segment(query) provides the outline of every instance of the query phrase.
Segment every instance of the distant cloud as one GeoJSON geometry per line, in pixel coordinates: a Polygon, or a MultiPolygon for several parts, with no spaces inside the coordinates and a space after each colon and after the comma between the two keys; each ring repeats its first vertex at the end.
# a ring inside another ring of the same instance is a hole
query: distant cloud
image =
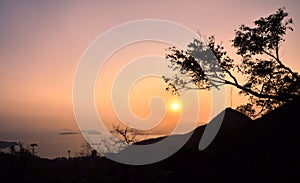
{"type": "Polygon", "coordinates": [[[69,129],[62,129],[59,133],[58,131],[58,135],[75,135],[80,133],[69,129]]]}
{"type": "Polygon", "coordinates": [[[80,134],[77,132],[61,132],[57,134],[61,135],[69,135],[80,134]]]}
{"type": "Polygon", "coordinates": [[[76,131],[75,131],[71,129],[63,129],[59,131],[58,134],[59,135],[74,135],[82,133],[84,133],[94,135],[92,134],[96,135],[101,134],[101,132],[94,130],[90,130],[78,131],[80,132],[76,131]]]}
{"type": "Polygon", "coordinates": [[[81,131],[82,133],[93,134],[101,134],[101,132],[94,130],[84,130],[86,131],[81,131]]]}

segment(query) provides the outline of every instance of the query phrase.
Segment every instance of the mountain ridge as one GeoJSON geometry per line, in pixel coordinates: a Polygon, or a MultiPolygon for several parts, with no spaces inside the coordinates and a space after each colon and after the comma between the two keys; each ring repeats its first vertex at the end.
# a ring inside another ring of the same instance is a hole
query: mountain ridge
{"type": "MultiPolygon", "coordinates": [[[[286,182],[300,182],[300,141],[299,124],[300,104],[299,100],[288,103],[256,120],[253,120],[234,110],[228,108],[224,110],[224,120],[218,133],[210,145],[205,149],[201,151],[198,150],[198,145],[206,126],[200,126],[193,131],[189,140],[180,150],[168,158],[153,164],[135,166],[122,164],[112,161],[105,157],[97,157],[89,156],[85,157],[63,158],[59,158],[52,160],[41,158],[28,154],[20,154],[16,156],[10,154],[0,153],[0,180],[4,182],[126,182],[141,182],[142,179],[144,183],[157,182],[193,182],[197,181],[210,183],[225,182],[247,183],[260,182],[264,183],[269,182],[286,182]]],[[[148,143],[155,142],[159,139],[149,139],[148,143]]],[[[181,137],[178,134],[176,138],[181,137]]],[[[146,141],[138,143],[147,143],[146,141]]]]}

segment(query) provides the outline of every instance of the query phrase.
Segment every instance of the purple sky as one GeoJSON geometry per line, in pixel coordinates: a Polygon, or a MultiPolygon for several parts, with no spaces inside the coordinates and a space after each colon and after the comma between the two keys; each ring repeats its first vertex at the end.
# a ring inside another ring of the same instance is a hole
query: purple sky
{"type": "Polygon", "coordinates": [[[12,138],[22,131],[58,131],[62,129],[77,129],[77,127],[72,109],[72,86],[74,73],[81,56],[90,43],[98,36],[113,27],[132,20],[149,19],[162,19],[176,22],[185,26],[204,35],[215,35],[218,41],[223,41],[224,45],[231,51],[229,40],[233,38],[235,29],[242,23],[249,25],[256,19],[274,12],[279,8],[284,6],[294,20],[294,32],[289,32],[281,51],[285,63],[295,70],[300,71],[300,64],[298,60],[298,56],[300,29],[300,1],[295,0],[287,1],[272,0],[260,1],[252,1],[246,0],[238,1],[232,0],[216,1],[212,0],[208,1],[189,0],[181,1],[177,0],[169,1],[154,0],[150,1],[140,1],[136,0],[128,1],[103,1],[16,1],[0,1],[0,83],[1,87],[0,94],[0,134],[0,138],[12,138]]]}

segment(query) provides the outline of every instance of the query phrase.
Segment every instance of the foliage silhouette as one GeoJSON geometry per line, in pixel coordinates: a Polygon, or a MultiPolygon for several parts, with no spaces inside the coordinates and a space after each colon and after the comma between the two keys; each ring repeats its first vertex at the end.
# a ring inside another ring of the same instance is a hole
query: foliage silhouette
{"type": "Polygon", "coordinates": [[[91,153],[93,150],[93,149],[89,143],[87,142],[83,142],[81,146],[81,150],[78,154],[78,156],[83,157],[91,155],[91,153]]]}
{"type": "Polygon", "coordinates": [[[175,94],[179,94],[184,90],[190,89],[205,90],[209,90],[213,88],[218,88],[223,85],[230,85],[235,87],[240,90],[239,94],[245,95],[248,99],[249,103],[237,107],[237,110],[242,112],[253,118],[258,117],[280,106],[288,101],[294,100],[300,96],[300,76],[284,64],[279,53],[280,44],[285,41],[284,37],[288,29],[293,31],[292,25],[293,21],[288,15],[284,8],[280,8],[273,14],[254,21],[254,27],[252,28],[245,25],[241,25],[238,30],[235,30],[235,36],[232,42],[232,46],[237,49],[236,54],[242,58],[241,63],[236,63],[227,53],[222,45],[216,44],[214,36],[209,37],[207,45],[203,42],[197,39],[190,43],[187,50],[181,50],[171,46],[168,50],[170,52],[166,55],[166,59],[170,62],[170,67],[177,72],[174,77],[169,77],[163,76],[163,78],[168,85],[167,90],[175,94]],[[242,84],[237,77],[238,73],[244,77],[244,83],[242,84]]]}
{"type": "Polygon", "coordinates": [[[12,155],[16,155],[15,154],[16,150],[15,152],[15,147],[16,146],[12,145],[10,147],[10,152],[12,155]]]}
{"type": "Polygon", "coordinates": [[[116,135],[120,140],[124,142],[128,145],[137,142],[137,136],[140,135],[145,135],[142,132],[136,129],[127,127],[128,126],[122,126],[119,124],[117,125],[113,125],[113,130],[110,132],[116,135]]]}
{"type": "Polygon", "coordinates": [[[32,154],[35,155],[36,154],[35,149],[36,145],[37,146],[39,145],[35,143],[34,143],[30,144],[30,145],[32,152],[32,154]]]}

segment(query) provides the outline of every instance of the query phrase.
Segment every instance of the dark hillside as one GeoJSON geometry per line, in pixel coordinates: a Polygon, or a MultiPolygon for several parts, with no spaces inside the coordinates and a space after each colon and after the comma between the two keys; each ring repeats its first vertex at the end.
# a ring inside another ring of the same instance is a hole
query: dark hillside
{"type": "MultiPolygon", "coordinates": [[[[195,129],[189,141],[177,152],[172,156],[167,159],[157,163],[149,165],[137,166],[132,166],[116,163],[103,157],[92,157],[74,158],[68,159],[64,158],[60,158],[52,160],[44,159],[28,154],[22,154],[18,153],[15,155],[0,153],[0,178],[1,182],[131,182],[227,182],[264,182],[300,182],[300,138],[299,127],[300,101],[293,101],[267,114],[261,118],[254,121],[242,114],[229,108],[225,110],[224,120],[218,134],[213,141],[205,150],[199,151],[198,146],[206,126],[201,126],[195,129]]],[[[138,144],[146,144],[153,143],[161,139],[161,138],[139,142],[138,144]]],[[[171,137],[175,140],[180,138],[184,135],[178,135],[171,137]]]]}

